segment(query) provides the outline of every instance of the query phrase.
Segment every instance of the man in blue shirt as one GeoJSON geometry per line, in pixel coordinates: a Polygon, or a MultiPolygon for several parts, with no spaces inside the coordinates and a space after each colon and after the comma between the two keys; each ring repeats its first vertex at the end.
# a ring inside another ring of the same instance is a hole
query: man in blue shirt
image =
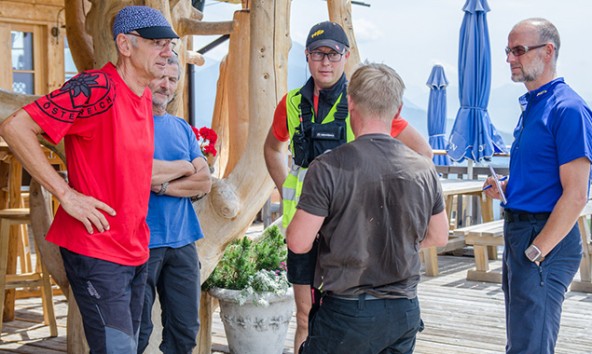
{"type": "Polygon", "coordinates": [[[147,346],[153,327],[151,317],[153,305],[157,291],[161,305],[163,330],[160,350],[164,353],[191,353],[196,345],[196,339],[200,321],[198,317],[200,289],[199,262],[195,241],[204,237],[190,198],[210,192],[211,182],[209,168],[191,128],[183,119],[171,115],[166,112],[167,105],[173,98],[179,77],[179,65],[177,56],[169,58],[163,78],[154,80],[150,85],[153,94],[154,134],[155,149],[152,176],[152,191],[150,196],[147,222],[150,229],[150,257],[147,264],[148,274],[138,348],[138,353],[142,353],[147,346]]]}
{"type": "MultiPolygon", "coordinates": [[[[506,353],[553,353],[560,324],[561,309],[565,294],[578,269],[581,258],[581,240],[576,221],[587,201],[590,178],[590,162],[592,158],[592,113],[584,101],[560,78],[556,78],[556,64],[560,43],[558,31],[549,21],[539,18],[532,18],[520,22],[514,26],[508,37],[507,61],[510,65],[512,81],[524,83],[529,92],[519,98],[523,111],[514,133],[510,164],[510,178],[500,186],[506,193],[504,236],[505,240],[502,287],[505,295],[507,336],[506,353]]],[[[484,184],[494,184],[486,193],[491,197],[501,197],[491,177],[484,184]]]]}

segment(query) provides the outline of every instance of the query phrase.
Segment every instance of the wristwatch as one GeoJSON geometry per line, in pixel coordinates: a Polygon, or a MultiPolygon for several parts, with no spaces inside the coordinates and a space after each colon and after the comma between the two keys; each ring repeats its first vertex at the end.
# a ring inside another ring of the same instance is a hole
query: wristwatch
{"type": "Polygon", "coordinates": [[[542,262],[544,259],[544,257],[541,250],[540,250],[536,245],[532,244],[525,250],[525,256],[532,262],[542,262]]]}

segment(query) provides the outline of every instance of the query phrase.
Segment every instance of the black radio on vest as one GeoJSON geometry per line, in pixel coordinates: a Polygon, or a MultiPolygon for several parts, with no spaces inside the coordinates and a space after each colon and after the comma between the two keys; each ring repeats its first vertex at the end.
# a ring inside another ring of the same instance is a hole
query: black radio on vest
{"type": "Polygon", "coordinates": [[[312,121],[312,108],[307,99],[301,99],[300,110],[301,114],[300,121],[300,127],[294,134],[292,138],[293,144],[294,163],[300,167],[307,168],[314,158],[347,142],[347,132],[346,119],[348,115],[348,109],[345,88],[339,99],[333,121],[323,124],[312,121]]]}

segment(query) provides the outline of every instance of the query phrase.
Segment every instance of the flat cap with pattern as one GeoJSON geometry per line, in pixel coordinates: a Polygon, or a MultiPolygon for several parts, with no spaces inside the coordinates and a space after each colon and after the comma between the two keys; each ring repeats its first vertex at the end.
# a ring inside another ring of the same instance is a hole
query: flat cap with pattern
{"type": "Polygon", "coordinates": [[[161,12],[153,8],[145,6],[127,6],[120,10],[116,16],[113,23],[112,33],[114,39],[121,33],[126,34],[135,31],[143,38],[152,39],[160,39],[179,38],[161,12]]]}

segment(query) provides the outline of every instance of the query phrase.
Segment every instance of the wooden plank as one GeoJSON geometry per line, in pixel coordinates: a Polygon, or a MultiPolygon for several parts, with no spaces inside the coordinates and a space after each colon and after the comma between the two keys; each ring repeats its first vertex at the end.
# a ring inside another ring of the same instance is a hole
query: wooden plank
{"type": "MultiPolygon", "coordinates": [[[[64,5],[63,0],[56,0],[55,3],[45,0],[43,5],[40,1],[21,0],[17,1],[0,1],[0,20],[13,22],[40,23],[44,22],[50,25],[55,25],[58,13],[64,5]]],[[[60,21],[64,23],[63,16],[60,21]]]]}
{"type": "Polygon", "coordinates": [[[468,270],[467,273],[467,280],[474,281],[486,282],[495,283],[501,283],[502,278],[502,274],[498,272],[485,271],[475,270],[468,270]]]}
{"type": "Polygon", "coordinates": [[[212,325],[213,311],[217,306],[217,304],[214,304],[215,300],[207,291],[202,291],[200,298],[200,305],[199,312],[200,322],[200,326],[198,334],[198,343],[197,354],[207,354],[211,352],[212,348],[212,325]]]}
{"type": "Polygon", "coordinates": [[[453,234],[457,236],[466,236],[470,233],[474,232],[475,233],[479,233],[486,232],[491,229],[503,228],[504,220],[497,220],[485,223],[477,224],[465,227],[460,228],[453,230],[453,234]]]}
{"type": "Polygon", "coordinates": [[[421,250],[424,262],[425,274],[428,276],[436,276],[439,274],[437,252],[436,247],[430,247],[421,250]]]}
{"type": "MultiPolygon", "coordinates": [[[[418,335],[415,354],[439,354],[444,353],[469,354],[504,353],[505,341],[504,297],[500,284],[470,281],[465,279],[466,270],[473,266],[473,259],[466,257],[439,256],[440,277],[422,277],[418,290],[422,314],[426,329],[418,335]]],[[[24,299],[17,302],[16,320],[5,323],[0,344],[0,353],[66,353],[66,339],[65,332],[67,303],[64,296],[58,296],[54,299],[58,326],[59,337],[48,339],[49,328],[39,324],[42,314],[39,299],[24,299]]],[[[555,354],[591,353],[592,339],[588,332],[592,325],[592,295],[573,291],[567,293],[563,308],[561,327],[555,354]]],[[[217,310],[213,315],[212,328],[212,353],[229,353],[223,327],[217,310]]],[[[285,343],[284,354],[293,353],[292,343],[295,326],[293,318],[285,343]]],[[[496,270],[501,269],[501,260],[488,263],[490,267],[496,270]]]]}
{"type": "Polygon", "coordinates": [[[583,292],[592,293],[592,283],[588,281],[579,281],[575,280],[571,283],[570,290],[572,291],[583,292]]]}
{"type": "Polygon", "coordinates": [[[474,256],[476,268],[477,271],[487,272],[488,270],[488,265],[487,248],[483,246],[474,245],[474,256]]]}
{"type": "Polygon", "coordinates": [[[450,237],[448,241],[446,246],[437,248],[437,253],[439,254],[456,250],[461,249],[465,246],[465,242],[463,237],[450,237]]]}
{"type": "Polygon", "coordinates": [[[63,7],[64,5],[64,0],[2,0],[8,3],[10,2],[14,3],[16,2],[21,3],[36,4],[40,4],[44,5],[53,6],[63,7]]]}
{"type": "Polygon", "coordinates": [[[504,246],[504,239],[502,235],[492,235],[494,236],[487,235],[478,235],[472,233],[465,238],[465,243],[469,245],[495,246],[504,246]]]}

